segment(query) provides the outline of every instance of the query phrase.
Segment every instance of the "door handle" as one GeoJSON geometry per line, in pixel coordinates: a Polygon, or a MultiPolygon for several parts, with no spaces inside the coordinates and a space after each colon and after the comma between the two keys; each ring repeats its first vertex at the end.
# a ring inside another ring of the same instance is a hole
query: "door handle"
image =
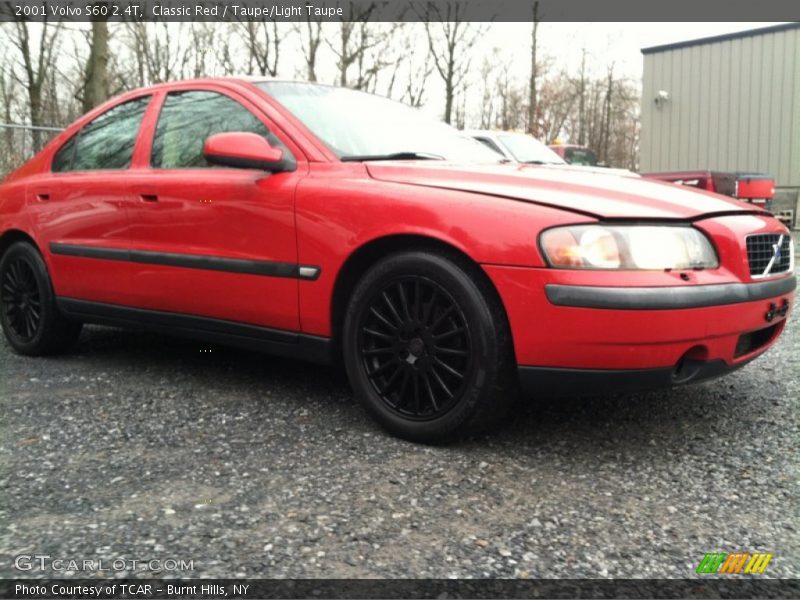
{"type": "Polygon", "coordinates": [[[157,202],[158,200],[158,195],[154,193],[141,193],[139,196],[142,201],[149,202],[157,202]]]}
{"type": "Polygon", "coordinates": [[[37,192],[36,195],[36,199],[40,201],[46,201],[50,200],[50,194],[47,192],[37,192]]]}

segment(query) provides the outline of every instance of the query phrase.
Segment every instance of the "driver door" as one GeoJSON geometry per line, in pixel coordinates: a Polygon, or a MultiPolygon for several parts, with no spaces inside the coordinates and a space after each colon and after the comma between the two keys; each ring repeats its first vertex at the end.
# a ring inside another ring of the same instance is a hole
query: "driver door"
{"type": "Polygon", "coordinates": [[[205,138],[220,132],[245,131],[267,136],[271,143],[280,145],[254,107],[219,90],[176,90],[164,96],[152,140],[149,165],[132,173],[132,200],[129,212],[131,258],[138,266],[136,278],[139,307],[166,313],[178,313],[292,331],[299,331],[297,263],[294,217],[294,192],[301,170],[274,174],[257,170],[210,166],[202,155],[205,138]]]}

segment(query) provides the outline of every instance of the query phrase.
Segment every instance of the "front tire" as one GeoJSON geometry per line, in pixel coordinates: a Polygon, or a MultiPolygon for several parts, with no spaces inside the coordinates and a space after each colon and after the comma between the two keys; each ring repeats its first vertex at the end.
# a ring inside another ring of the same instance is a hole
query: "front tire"
{"type": "Polygon", "coordinates": [[[37,249],[27,242],[16,242],[10,246],[0,260],[0,322],[7,340],[14,350],[22,355],[35,356],[59,353],[69,349],[77,339],[82,327],[81,323],[68,320],[58,311],[49,276],[44,262],[37,249]]]}
{"type": "Polygon", "coordinates": [[[448,255],[422,251],[409,251],[388,256],[372,267],[356,286],[344,319],[343,344],[345,366],[356,395],[372,417],[392,434],[413,441],[431,443],[443,442],[482,432],[502,421],[516,397],[515,361],[506,316],[498,299],[477,266],[455,254],[448,255]]]}

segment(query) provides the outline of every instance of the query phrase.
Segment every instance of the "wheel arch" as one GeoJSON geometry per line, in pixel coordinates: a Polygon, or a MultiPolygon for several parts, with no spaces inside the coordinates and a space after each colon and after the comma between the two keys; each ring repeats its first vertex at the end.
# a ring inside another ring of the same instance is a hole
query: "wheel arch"
{"type": "Polygon", "coordinates": [[[29,242],[40,254],[42,254],[41,250],[33,237],[21,230],[17,229],[8,229],[0,235],[0,256],[1,258],[12,244],[21,241],[29,242]]]}
{"type": "MultiPolygon", "coordinates": [[[[331,303],[331,327],[333,346],[336,350],[341,350],[344,316],[348,302],[359,280],[372,266],[385,257],[400,251],[426,250],[450,257],[468,267],[474,277],[478,278],[480,286],[489,293],[502,311],[509,331],[513,337],[510,327],[507,310],[500,294],[488,275],[475,260],[462,250],[451,244],[433,237],[417,234],[393,234],[373,239],[363,244],[350,254],[338,272],[334,286],[331,303]]],[[[337,351],[333,356],[341,356],[341,352],[337,351]]]]}

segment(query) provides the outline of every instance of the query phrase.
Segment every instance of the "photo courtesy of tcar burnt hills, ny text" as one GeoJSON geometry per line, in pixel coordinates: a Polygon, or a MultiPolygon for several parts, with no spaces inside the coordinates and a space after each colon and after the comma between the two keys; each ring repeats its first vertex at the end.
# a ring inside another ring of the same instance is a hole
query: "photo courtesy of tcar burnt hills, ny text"
{"type": "Polygon", "coordinates": [[[592,0],[286,0],[5,0],[0,6],[0,599],[449,598],[800,598],[800,332],[795,315],[800,244],[800,27],[792,0],[718,7],[678,0],[668,5],[592,0]]]}

